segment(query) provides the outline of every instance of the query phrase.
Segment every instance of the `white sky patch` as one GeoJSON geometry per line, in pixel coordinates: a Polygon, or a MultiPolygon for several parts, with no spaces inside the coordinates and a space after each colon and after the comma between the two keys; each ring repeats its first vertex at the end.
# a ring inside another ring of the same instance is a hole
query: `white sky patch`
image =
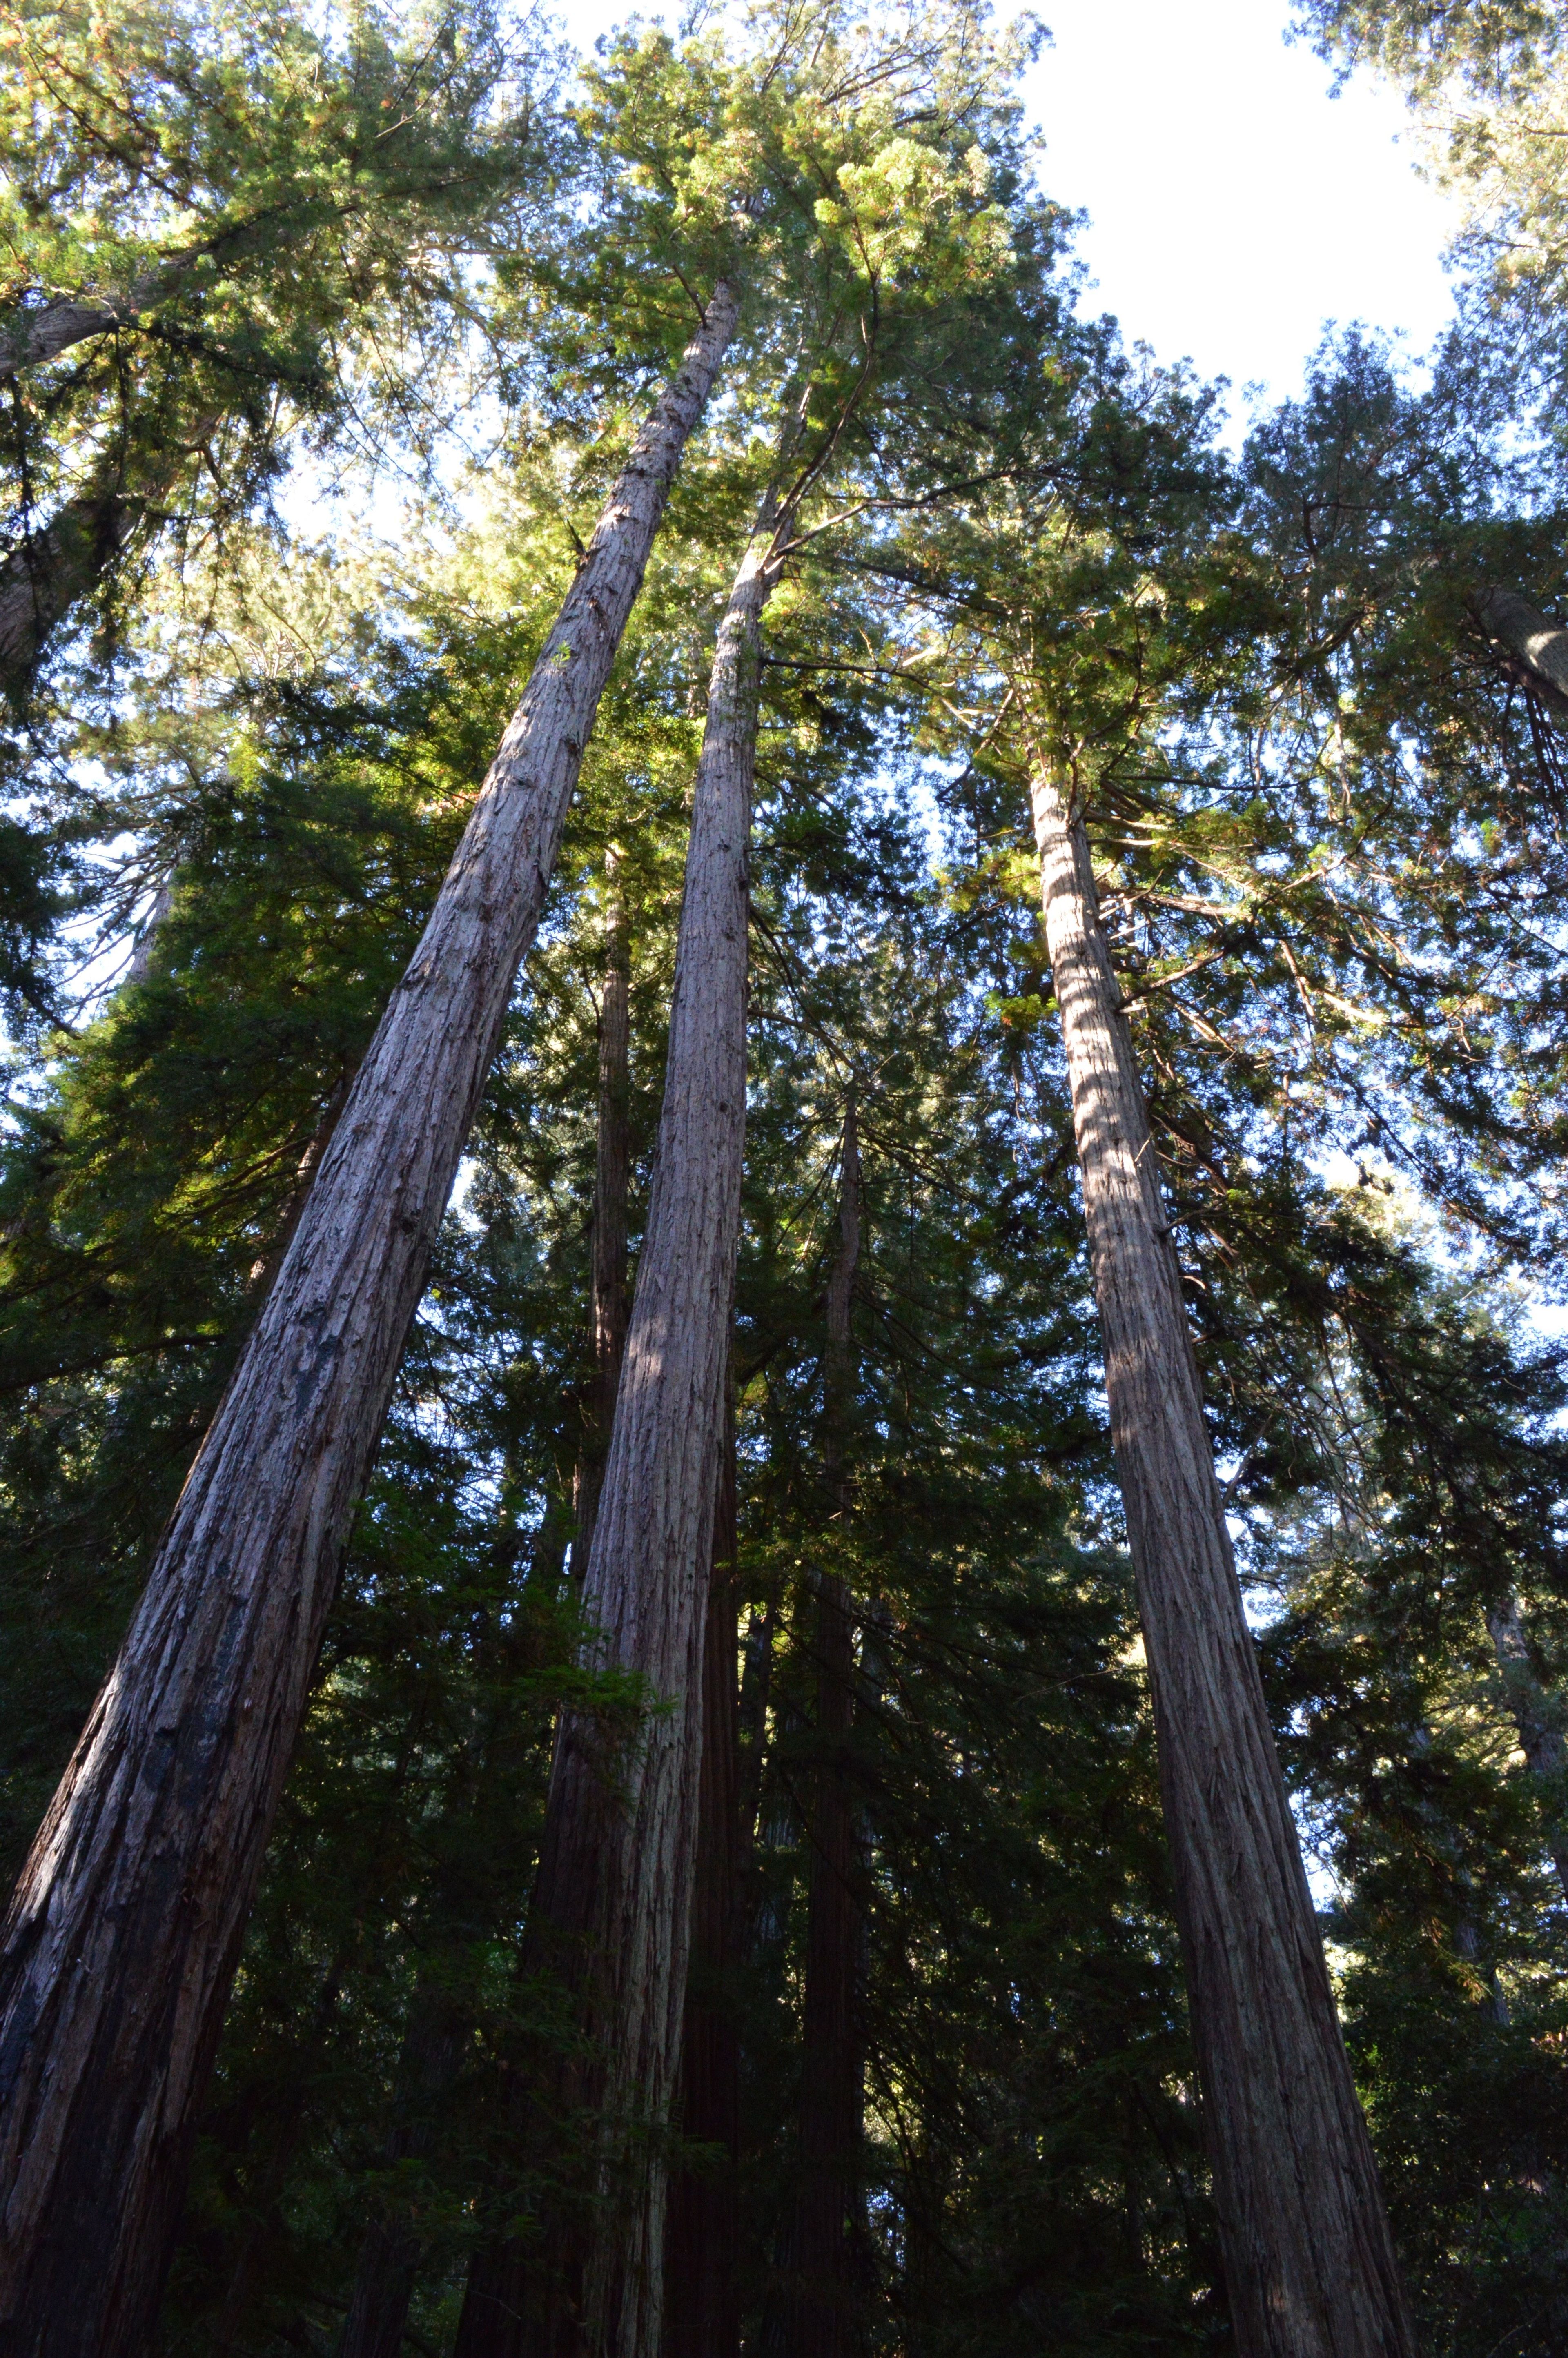
{"type": "Polygon", "coordinates": [[[1098,283],[1085,308],[1116,313],[1129,340],[1146,339],[1162,362],[1189,357],[1202,375],[1265,384],[1276,399],[1294,394],[1325,322],[1356,322],[1403,334],[1419,352],[1444,329],[1453,303],[1441,255],[1458,223],[1454,207],[1413,170],[1410,118],[1398,93],[1379,78],[1360,75],[1335,100],[1329,69],[1306,48],[1283,42],[1288,10],[1275,0],[1048,0],[1043,10],[1054,38],[1028,79],[1029,113],[1047,141],[1040,175],[1050,195],[1090,212],[1078,248],[1098,283]]]}
{"type": "MultiPolygon", "coordinates": [[[[1167,363],[1189,357],[1201,375],[1231,380],[1233,427],[1246,423],[1242,387],[1260,384],[1277,400],[1295,393],[1325,323],[1358,321],[1404,337],[1412,354],[1425,351],[1448,320],[1453,298],[1441,257],[1458,222],[1453,204],[1414,172],[1411,120],[1398,93],[1379,78],[1359,75],[1336,100],[1330,69],[1303,46],[1285,44],[1286,0],[1040,0],[1053,38],[1025,83],[1026,116],[1045,141],[1039,178],[1052,198],[1091,217],[1076,243],[1094,280],[1084,308],[1115,313],[1128,341],[1146,340],[1167,363]]],[[[584,51],[633,12],[616,0],[575,0],[561,12],[568,37],[584,51]]],[[[638,13],[676,29],[683,11],[654,3],[638,13]]]]}

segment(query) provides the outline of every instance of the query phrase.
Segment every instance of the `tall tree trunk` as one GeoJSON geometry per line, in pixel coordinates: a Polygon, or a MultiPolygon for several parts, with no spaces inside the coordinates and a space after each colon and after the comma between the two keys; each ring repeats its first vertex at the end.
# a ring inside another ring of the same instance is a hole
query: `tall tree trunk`
{"type": "Polygon", "coordinates": [[[735,1444],[732,1404],[729,1411],[716,1514],[712,1575],[703,1665],[702,1748],[690,1961],[681,2043],[681,2117],[684,2140],[705,2150],[700,2165],[681,2169],[671,2184],[665,2266],[667,2295],[663,2358],[739,2358],[741,2325],[738,2276],[741,2045],[732,1977],[739,1961],[741,1843],[737,1686],[738,1615],[735,1444]]]}
{"type": "Polygon", "coordinates": [[[81,341],[135,322],[152,295],[153,282],[147,279],[137,283],[125,297],[56,295],[27,308],[12,309],[0,324],[0,383],[50,360],[81,341]]]}
{"type": "MultiPolygon", "coordinates": [[[[588,1558],[625,1343],[628,1307],[626,1240],[629,1174],[629,938],[624,902],[617,882],[618,855],[612,846],[606,855],[605,960],[599,1033],[599,1076],[596,1172],[590,1254],[590,1323],[594,1353],[594,1390],[575,1487],[573,1563],[579,1577],[588,1558]]],[[[362,2240],[350,2310],[337,2358],[398,2358],[423,2244],[411,2221],[388,2212],[373,2219],[362,2240]]],[[[468,2020],[438,1990],[416,1989],[400,2071],[400,2115],[387,2140],[387,2162],[424,2157],[431,2144],[430,2110],[455,2081],[468,2020]]]]}
{"type": "Polygon", "coordinates": [[[718,636],[694,799],[656,1163],[608,1464],[583,1598],[600,1663],[643,1678],[654,1705],[630,1741],[612,1742],[595,1720],[568,1714],[558,1734],[540,1867],[527,1930],[531,1958],[566,1984],[588,2057],[525,2073],[518,2136],[524,2151],[559,2141],[552,2124],[593,2115],[600,2124],[592,2197],[561,2223],[550,2216],[530,2252],[510,2240],[475,2256],[458,2338],[457,2358],[646,2358],[660,2346],[666,2169],[661,2147],[678,2061],[697,1837],[706,1605],[740,1214],[745,1108],[748,862],[758,708],[761,614],[773,581],[771,499],[737,578],[718,636]]]}
{"type": "Polygon", "coordinates": [[[1563,1823],[1564,1800],[1563,1775],[1568,1752],[1562,1729],[1555,1724],[1552,1705],[1536,1675],[1530,1653],[1528,1635],[1517,1596],[1509,1590],[1503,1602],[1487,1610],[1487,1620],[1510,1714],[1514,1721],[1526,1762],[1533,1777],[1550,1786],[1547,1820],[1550,1850],[1564,1896],[1568,1901],[1568,1832],[1563,1823]]]}
{"type": "Polygon", "coordinates": [[[91,488],[65,502],[47,525],[25,536],[0,565],[0,684],[16,699],[25,698],[52,635],[64,616],[96,590],[146,515],[149,495],[127,493],[117,481],[91,488]]]}
{"type": "Polygon", "coordinates": [[[624,900],[618,879],[619,855],[612,846],[605,857],[605,959],[599,1028],[599,1082],[595,1184],[591,1231],[591,1324],[594,1363],[593,1395],[578,1474],[573,1565],[579,1574],[589,1561],[624,1353],[628,1322],[627,1242],[630,1166],[630,940],[624,900]]]}
{"type": "Polygon", "coordinates": [[[743,1880],[752,1862],[767,1755],[767,1721],[772,1692],[777,1613],[771,1598],[761,1615],[752,1610],[744,1642],[738,1714],[739,1789],[738,1800],[741,1848],[740,1870],[743,1880]]]}
{"type": "Polygon", "coordinates": [[[1472,601],[1472,611],[1484,632],[1502,652],[1508,671],[1534,688],[1560,723],[1568,719],[1568,632],[1549,621],[1515,592],[1493,586],[1479,592],[1472,601]]]}
{"type": "MultiPolygon", "coordinates": [[[[763,2331],[763,2351],[782,2358],[846,2358],[853,2344],[852,2212],[857,2196],[863,2128],[863,2059],[858,2001],[863,1929],[856,1799],[849,1752],[854,1714],[854,1630],[851,1596],[844,1580],[825,1571],[818,1576],[815,1631],[817,1674],[816,1736],[818,1755],[807,1825],[810,1862],[797,2184],[781,2249],[782,2282],[763,2331]]],[[[854,1387],[850,1311],[860,1246],[860,1179],[856,1111],[851,1098],[844,1130],[838,1250],[827,1291],[823,1458],[835,1515],[849,1509],[844,1445],[854,1387]]]]}
{"type": "Polygon", "coordinates": [[[362,1065],[286,1255],[157,1551],[146,1593],[22,1875],[0,1941],[0,2338],[16,2358],[111,2358],[135,2348],[156,2308],[183,2191],[195,2107],[210,2067],[254,1887],[350,1528],[464,1141],[491,1062],[519,961],[533,936],[586,741],[686,439],[701,413],[735,318],[735,294],[721,282],[680,368],[643,429],[495,759],[421,942],[362,1065]]]}
{"type": "Polygon", "coordinates": [[[1232,2313],[1241,2358],[1405,2358],[1414,2348],[1369,2142],[1354,2090],[1240,1594],[1203,1412],[1198,1373],[1131,1042],[1099,916],[1086,830],[1044,774],[1033,787],[1047,936],[1066,1055],[1111,1418],[1153,1696],[1162,1792],[1232,2313]]]}

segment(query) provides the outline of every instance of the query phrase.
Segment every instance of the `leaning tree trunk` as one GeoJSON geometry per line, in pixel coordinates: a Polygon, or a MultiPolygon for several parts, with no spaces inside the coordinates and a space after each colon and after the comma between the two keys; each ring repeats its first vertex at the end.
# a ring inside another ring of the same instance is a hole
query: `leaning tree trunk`
{"type": "Polygon", "coordinates": [[[1564,1825],[1563,1770],[1568,1759],[1568,1746],[1531,1662],[1528,1635],[1517,1596],[1509,1590],[1501,1602],[1487,1610],[1487,1620],[1509,1705],[1529,1770],[1546,1789],[1546,1824],[1550,1851],[1566,1901],[1568,1898],[1568,1829],[1564,1825]]]}
{"type": "MultiPolygon", "coordinates": [[[[781,2283],[764,2326],[763,2352],[783,2358],[846,2358],[854,2345],[851,2216],[859,2188],[863,2123],[863,2061],[858,2000],[863,1927],[856,1800],[849,1752],[854,1717],[853,1600],[843,1579],[825,1571],[818,1577],[814,1634],[817,1666],[816,1766],[806,1826],[810,1869],[803,2028],[797,2184],[781,2247],[781,2283]]],[[[845,1436],[854,1392],[849,1317],[860,1244],[860,1183],[857,1122],[852,1100],[846,1118],[839,1206],[839,1242],[827,1293],[823,1461],[835,1514],[846,1513],[845,1436]]]]}
{"type": "Polygon", "coordinates": [[[721,283],[683,362],[640,436],[490,772],[425,934],[379,1027],[323,1158],[288,1249],[158,1548],[146,1592],[20,1879],[0,1946],[0,2342],[16,2358],[110,2358],[135,2348],[155,2309],[181,2201],[192,2129],[353,1509],[366,1476],[410,1319],[521,959],[535,929],[585,743],[685,442],[701,412],[736,315],[733,291],[721,283]]]}
{"type": "Polygon", "coordinates": [[[1042,775],[1033,788],[1046,932],[1065,1050],[1111,1419],[1152,1691],[1164,1808],[1230,2302],[1240,2358],[1410,2358],[1414,2347],[1370,2146],[1353,2085],[1240,1594],[1203,1412],[1199,1379],[1136,1062],[1098,912],[1087,833],[1054,785],[1042,775]]]}
{"type": "Polygon", "coordinates": [[[180,438],[168,438],[142,455],[135,471],[128,469],[124,453],[113,451],[101,461],[89,480],[38,531],[27,529],[0,566],[0,685],[15,702],[24,702],[55,631],[68,614],[100,590],[124,548],[168,495],[191,455],[213,430],[218,414],[210,412],[192,420],[180,438]]]}
{"type": "Polygon", "coordinates": [[[630,1170],[630,943],[624,898],[618,880],[619,856],[612,846],[606,855],[605,959],[599,1027],[599,1082],[595,1184],[591,1225],[590,1320],[593,1354],[593,1388],[576,1483],[576,1533],[573,1545],[574,1569],[580,1574],[589,1559],[625,1346],[629,1313],[627,1235],[630,1170]]]}
{"type": "Polygon", "coordinates": [[[52,635],[64,616],[96,590],[146,516],[146,496],[131,496],[117,486],[92,488],[67,501],[43,528],[27,534],[0,565],[0,684],[16,699],[25,698],[52,635]]]}
{"type": "Polygon", "coordinates": [[[641,1677],[654,1704],[630,1740],[614,1741],[592,1717],[568,1714],[558,1733],[541,1861],[528,1926],[529,1960],[565,1984],[582,2041],[578,2056],[521,2074],[519,2142],[533,2160],[569,2117],[598,2119],[591,2195],[546,2216],[527,2246],[510,2239],[475,2255],[458,2337],[457,2358],[650,2358],[660,2342],[666,2173],[662,2147],[678,2061],[697,1826],[706,1605],[740,1215],[745,1106],[748,861],[758,709],[761,614],[772,584],[770,503],[738,576],[718,637],[695,791],[655,1169],[609,1457],[582,1601],[600,1665],[641,1677]]]}
{"type": "Polygon", "coordinates": [[[741,1828],[736,1666],[739,1639],[735,1437],[732,1408],[729,1411],[718,1499],[703,1670],[702,1746],[690,1962],[681,2041],[681,2117],[683,2140],[702,2151],[697,2164],[683,2167],[671,2184],[665,2259],[666,2303],[662,2358],[739,2358],[741,2341],[739,2283],[741,2101],[741,2038],[733,1981],[740,1960],[741,1828]]]}
{"type": "Polygon", "coordinates": [[[0,321],[0,383],[45,363],[82,341],[135,323],[158,291],[159,282],[149,276],[135,283],[124,296],[56,295],[27,308],[12,308],[0,321]]]}

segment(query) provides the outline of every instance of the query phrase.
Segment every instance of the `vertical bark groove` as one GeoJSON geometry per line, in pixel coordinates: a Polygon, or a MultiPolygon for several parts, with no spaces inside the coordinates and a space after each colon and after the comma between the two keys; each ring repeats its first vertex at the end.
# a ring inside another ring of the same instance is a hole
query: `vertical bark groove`
{"type": "Polygon", "coordinates": [[[115,2358],[135,2347],[157,2306],[184,2184],[195,2105],[211,2064],[244,1926],[355,1504],[366,1476],[406,1332],[521,957],[533,937],[585,741],[686,440],[700,415],[735,319],[735,295],[721,282],[678,371],[644,425],[497,754],[425,932],[360,1069],[277,1274],[158,1548],[142,1601],[17,1885],[0,1948],[0,2337],[15,2358],[115,2358]]]}
{"type": "Polygon", "coordinates": [[[1413,2358],[1414,2348],[1368,2138],[1353,2086],[1240,1594],[1204,1419],[1198,1373],[1133,1050],[1099,916],[1087,833],[1053,783],[1042,774],[1033,787],[1047,939],[1065,1049],[1111,1419],[1153,1695],[1162,1783],[1232,2315],[1241,2358],[1413,2358]]]}
{"type": "Polygon", "coordinates": [[[574,1564],[579,1574],[589,1560],[624,1353],[629,1314],[627,1248],[630,1151],[630,940],[624,900],[618,880],[619,856],[612,846],[606,854],[605,959],[599,1028],[599,1072],[595,1184],[591,1231],[591,1324],[594,1367],[592,1397],[578,1479],[574,1564]]]}

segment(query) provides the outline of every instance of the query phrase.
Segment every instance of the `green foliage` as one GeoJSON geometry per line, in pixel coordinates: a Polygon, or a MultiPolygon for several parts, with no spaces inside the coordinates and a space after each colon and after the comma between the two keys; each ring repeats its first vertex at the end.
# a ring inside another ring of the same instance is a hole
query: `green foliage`
{"type": "MultiPolygon", "coordinates": [[[[333,2346],[368,2232],[410,2237],[416,2334],[447,2344],[483,2190],[526,2190],[501,2093],[520,2043],[552,2028],[520,1954],[555,1718],[561,1700],[622,1716],[643,1705],[580,1669],[574,1485],[589,1436],[588,1307],[604,880],[611,845],[633,946],[632,1231],[634,1256],[656,1132],[680,877],[716,610],[795,406],[794,548],[769,614],[753,862],[752,1101],[735,1342],[741,1626],[744,1959],[724,1995],[743,2031],[742,2300],[753,2347],[795,2181],[816,1725],[815,1599],[846,1583],[855,1629],[865,2057],[857,2330],[864,2353],[1221,2353],[1227,2344],[1148,1716],[1094,1336],[1025,788],[1033,764],[1068,779],[1082,809],[1151,1096],[1217,1453],[1424,2346],[1454,2358],[1540,2358],[1561,2345],[1568,2289],[1562,2083],[1565,1795],[1523,1746],[1492,1621],[1517,1607],[1545,1725],[1562,1728],[1567,1480],[1559,1357],[1519,1331],[1562,1235],[1563,763],[1550,717],[1498,657],[1470,603],[1489,582],[1551,607],[1565,575],[1564,526],[1494,351],[1449,348],[1420,393],[1363,337],[1323,351],[1237,462],[1217,449],[1206,389],[1130,358],[1074,313],[1061,214],[1034,186],[1011,78],[1024,48],[969,14],[769,8],[678,39],[633,26],[556,111],[542,50],[528,64],[482,9],[424,22],[236,8],[193,16],[22,10],[8,22],[4,233],[20,311],[59,295],[140,290],[135,319],[18,382],[6,428],[23,521],[110,480],[150,504],[108,673],[92,653],[36,699],[6,757],[26,784],[0,828],[0,983],[18,1002],[0,1198],[0,1812],[14,1864],[40,1816],[319,1152],[653,384],[719,269],[745,293],[725,389],[689,455],[589,749],[539,945],[519,987],[357,1525],[232,2008],[161,2333],[169,2354],[220,2347],[276,2357],[333,2346]],[[432,462],[394,537],[313,546],[282,502],[265,531],[240,512],[314,438],[368,502],[369,468],[400,434],[432,462]],[[851,1099],[864,1166],[852,1386],[828,1432],[825,1292],[851,1099]]],[[[1552,30],[1528,10],[1316,11],[1324,38],[1420,77],[1458,65],[1494,112],[1546,72],[1552,30]]]]}
{"type": "Polygon", "coordinates": [[[1296,28],[1345,73],[1365,64],[1379,68],[1403,88],[1416,118],[1426,167],[1458,200],[1464,213],[1453,254],[1461,270],[1461,314],[1465,348],[1480,352],[1512,382],[1516,406],[1532,407],[1561,463],[1560,408],[1564,362],[1563,313],[1568,291],[1568,173],[1563,152],[1568,124],[1568,62],[1560,12],[1531,0],[1301,0],[1296,28]]]}

